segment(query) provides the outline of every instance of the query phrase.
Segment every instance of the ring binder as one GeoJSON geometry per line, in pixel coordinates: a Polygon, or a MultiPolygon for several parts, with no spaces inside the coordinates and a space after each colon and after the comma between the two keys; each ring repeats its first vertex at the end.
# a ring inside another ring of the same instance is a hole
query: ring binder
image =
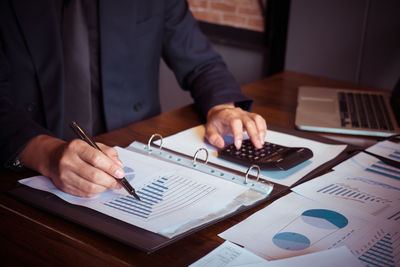
{"type": "Polygon", "coordinates": [[[244,183],[247,184],[248,175],[250,171],[254,168],[257,168],[257,173],[256,182],[260,181],[259,180],[260,171],[260,167],[257,165],[254,164],[250,166],[246,172],[245,179],[244,183]]]}
{"type": "Polygon", "coordinates": [[[157,133],[153,133],[155,134],[151,134],[153,135],[149,138],[147,146],[148,151],[150,154],[152,150],[151,149],[151,143],[154,137],[159,137],[160,139],[160,144],[159,148],[161,151],[163,144],[163,139],[162,135],[161,135],[157,133]]]}
{"type": "Polygon", "coordinates": [[[162,146],[162,136],[155,133],[150,138],[148,142],[147,146],[139,142],[134,142],[129,145],[126,149],[136,152],[149,154],[151,153],[154,157],[162,159],[176,164],[195,169],[204,173],[210,174],[219,178],[231,181],[238,184],[243,185],[267,196],[271,193],[274,187],[274,184],[268,181],[263,179],[259,179],[259,173],[257,176],[257,180],[253,182],[247,182],[247,176],[242,175],[238,175],[234,173],[213,166],[207,165],[208,161],[209,153],[207,149],[203,148],[199,148],[195,153],[192,159],[189,157],[185,157],[165,150],[161,150],[162,146]],[[204,163],[196,161],[198,154],[202,150],[206,151],[207,157],[204,163]],[[150,146],[152,139],[157,136],[161,138],[160,147],[150,146]]]}
{"type": "MultiPolygon", "coordinates": [[[[72,205],[59,198],[54,196],[50,196],[48,192],[38,190],[25,186],[19,186],[7,192],[8,194],[35,207],[39,208],[103,234],[149,253],[173,243],[182,238],[214,223],[255,206],[258,202],[247,206],[244,205],[234,212],[222,217],[205,223],[195,228],[184,231],[180,234],[174,237],[170,238],[164,236],[118,220],[105,214],[96,211],[82,206],[72,205]]],[[[198,161],[195,170],[213,175],[217,178],[224,179],[244,186],[263,194],[264,198],[259,202],[263,201],[274,198],[290,190],[289,187],[279,184],[274,184],[263,178],[261,173],[257,183],[251,176],[247,184],[244,184],[245,178],[243,172],[227,168],[223,166],[218,167],[212,160],[213,154],[210,150],[209,163],[206,165],[198,161]]],[[[193,168],[192,155],[193,151],[188,152],[170,147],[169,142],[175,139],[164,138],[164,143],[163,150],[158,149],[157,140],[153,142],[153,146],[151,146],[152,139],[162,136],[154,134],[150,139],[148,144],[137,142],[132,143],[124,149],[139,153],[145,157],[152,157],[165,160],[178,165],[189,168],[193,168]]],[[[342,153],[304,176],[297,184],[308,180],[329,169],[350,156],[347,151],[355,148],[350,144],[342,153]]],[[[299,132],[295,130],[282,128],[275,126],[268,127],[280,133],[288,134],[331,145],[340,143],[336,141],[307,133],[299,132]]],[[[247,193],[244,197],[237,200],[244,203],[247,199],[247,193]]]]}
{"type": "Polygon", "coordinates": [[[196,162],[197,156],[200,151],[205,151],[206,153],[206,157],[204,165],[205,164],[209,163],[208,162],[208,158],[209,154],[207,149],[203,148],[199,148],[195,153],[193,159],[193,166],[196,166],[196,162]]]}
{"type": "MultiPolygon", "coordinates": [[[[162,136],[158,134],[153,134],[147,144],[135,141],[125,148],[116,148],[126,156],[134,156],[134,163],[138,159],[151,162],[155,159],[162,160],[171,164],[177,165],[177,167],[168,164],[170,169],[174,169],[174,174],[160,179],[157,184],[162,183],[175,175],[184,177],[186,172],[191,172],[186,178],[191,179],[197,176],[192,170],[213,176],[209,177],[199,173],[211,187],[207,193],[213,194],[213,177],[241,185],[249,189],[238,195],[222,209],[212,212],[205,217],[200,216],[196,219],[181,225],[177,224],[173,227],[156,229],[143,227],[143,225],[136,224],[138,220],[133,221],[125,220],[127,218],[105,212],[107,208],[98,209],[87,206],[76,205],[61,197],[54,197],[48,202],[49,196],[48,192],[40,191],[27,186],[22,186],[15,189],[11,194],[36,206],[52,212],[62,217],[81,224],[130,245],[148,252],[153,251],[169,244],[187,235],[221,220],[248,209],[268,199],[274,188],[274,183],[265,183],[263,179],[245,184],[245,178],[243,174],[217,167],[212,164],[207,165],[202,161],[196,161],[198,154],[204,149],[207,156],[204,162],[208,162],[209,151],[204,148],[198,150],[193,158],[172,152],[167,149],[162,150],[162,136]],[[151,146],[151,142],[156,137],[161,138],[160,147],[156,143],[151,146]],[[134,151],[134,154],[126,154],[134,151]],[[195,160],[196,166],[192,165],[195,160]]],[[[160,186],[159,190],[168,190],[168,187],[160,186]]],[[[157,173],[157,164],[155,169],[157,173]]]]}

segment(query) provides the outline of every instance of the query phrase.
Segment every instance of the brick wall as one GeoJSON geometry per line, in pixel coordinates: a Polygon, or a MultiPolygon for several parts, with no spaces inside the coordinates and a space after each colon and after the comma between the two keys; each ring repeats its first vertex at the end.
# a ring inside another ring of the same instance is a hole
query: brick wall
{"type": "MultiPolygon", "coordinates": [[[[201,21],[234,27],[262,32],[264,29],[264,23],[258,0],[188,0],[189,6],[195,18],[201,21]]],[[[266,0],[263,0],[265,6],[266,0]]]]}

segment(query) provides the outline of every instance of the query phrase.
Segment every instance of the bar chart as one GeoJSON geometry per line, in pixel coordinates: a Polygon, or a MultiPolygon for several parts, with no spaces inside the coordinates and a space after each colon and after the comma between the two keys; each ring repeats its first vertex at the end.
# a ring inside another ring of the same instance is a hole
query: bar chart
{"type": "Polygon", "coordinates": [[[152,180],[136,191],[142,200],[139,201],[129,195],[117,198],[103,203],[106,206],[119,211],[120,212],[131,215],[144,220],[150,220],[188,206],[198,201],[215,190],[212,186],[189,180],[188,178],[173,175],[169,176],[163,176],[152,180]]]}
{"type": "Polygon", "coordinates": [[[400,181],[400,170],[394,167],[392,167],[388,165],[381,161],[376,162],[378,163],[373,164],[365,169],[368,173],[369,172],[377,174],[390,178],[400,181]]]}
{"type": "Polygon", "coordinates": [[[333,197],[343,198],[345,199],[352,200],[364,203],[372,202],[381,203],[383,204],[392,202],[391,200],[376,196],[372,194],[367,193],[360,190],[358,188],[352,187],[344,183],[333,183],[321,188],[316,191],[318,193],[329,195],[333,197]]]}
{"type": "MultiPolygon", "coordinates": [[[[343,172],[344,168],[325,174],[310,181],[294,188],[293,191],[304,196],[309,197],[314,200],[333,204],[341,209],[354,210],[357,212],[363,212],[377,217],[377,218],[400,222],[400,180],[390,178],[368,171],[368,169],[373,170],[373,168],[377,169],[376,165],[381,164],[375,158],[367,162],[362,162],[356,166],[362,168],[353,168],[358,171],[353,173],[343,172]]],[[[396,171],[396,168],[388,167],[384,166],[389,170],[396,171]]],[[[355,166],[347,163],[348,168],[355,166]]],[[[356,161],[347,161],[351,163],[356,161]]]]}
{"type": "Polygon", "coordinates": [[[392,220],[398,222],[400,222],[400,211],[398,211],[394,213],[387,217],[388,220],[392,220]]]}
{"type": "Polygon", "coordinates": [[[389,154],[389,157],[397,161],[400,161],[400,152],[398,151],[394,151],[393,153],[389,154]]]}
{"type": "Polygon", "coordinates": [[[360,256],[359,255],[359,260],[365,263],[369,266],[398,266],[400,258],[399,252],[400,242],[400,233],[398,232],[393,234],[391,233],[387,233],[381,237],[367,250],[360,256]]]}

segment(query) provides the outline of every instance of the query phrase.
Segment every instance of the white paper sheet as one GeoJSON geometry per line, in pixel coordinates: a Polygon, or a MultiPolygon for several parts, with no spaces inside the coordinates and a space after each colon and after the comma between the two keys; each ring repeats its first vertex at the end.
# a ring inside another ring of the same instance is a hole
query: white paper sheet
{"type": "Polygon", "coordinates": [[[367,266],[400,266],[400,233],[398,225],[393,224],[389,225],[382,225],[383,227],[377,229],[373,232],[365,235],[361,235],[358,239],[354,239],[348,242],[347,244],[353,255],[357,257],[361,262],[367,266]],[[361,247],[360,244],[364,244],[361,247]]]}
{"type": "MultiPolygon", "coordinates": [[[[290,147],[306,147],[312,150],[314,156],[309,160],[287,171],[262,171],[260,177],[273,182],[287,186],[290,186],[296,182],[308,173],[328,161],[334,158],[347,147],[344,145],[330,145],[278,132],[270,130],[267,131],[266,141],[290,147]]],[[[204,139],[205,129],[203,125],[194,127],[163,139],[163,146],[171,150],[190,156],[194,156],[195,152],[201,147],[206,148],[209,152],[209,161],[215,164],[245,173],[248,169],[237,164],[218,158],[216,148],[208,144],[204,139]]],[[[205,155],[199,155],[198,159],[203,159],[205,155]]],[[[158,139],[156,143],[161,144],[158,139]]]]}
{"type": "Polygon", "coordinates": [[[197,261],[190,265],[190,267],[206,267],[210,266],[217,267],[222,267],[245,266],[264,266],[267,262],[266,260],[226,240],[225,242],[205,256],[197,261]]]}
{"type": "MultiPolygon", "coordinates": [[[[172,237],[211,220],[225,215],[236,210],[241,206],[251,204],[258,199],[254,199],[246,203],[242,197],[248,192],[248,188],[213,176],[151,157],[123,149],[117,148],[119,156],[125,167],[126,178],[136,190],[143,201],[139,201],[128,195],[124,189],[106,191],[92,198],[80,198],[65,193],[57,189],[46,177],[41,176],[20,180],[21,183],[34,188],[50,192],[73,204],[85,206],[132,224],[167,237],[172,237]]],[[[260,199],[263,197],[260,193],[260,199]]]]}
{"type": "Polygon", "coordinates": [[[320,266],[327,267],[341,267],[346,266],[357,267],[366,266],[356,258],[345,245],[339,247],[312,253],[295,257],[272,261],[270,261],[264,266],[271,267],[286,267],[290,266],[301,267],[320,266]]]}
{"type": "MultiPolygon", "coordinates": [[[[302,255],[345,245],[351,240],[356,239],[364,235],[373,235],[377,229],[377,226],[369,220],[373,216],[359,216],[359,214],[343,211],[331,206],[323,205],[294,193],[290,193],[249,217],[245,220],[227,230],[218,236],[240,245],[260,256],[269,260],[273,260],[302,255]]],[[[360,243],[357,246],[361,247],[365,245],[360,243]]]]}
{"type": "Polygon", "coordinates": [[[365,149],[369,152],[386,157],[387,158],[400,162],[400,143],[397,143],[389,141],[381,141],[383,142],[379,142],[372,146],[367,149],[365,149]]]}
{"type": "Polygon", "coordinates": [[[350,251],[345,245],[340,247],[295,257],[272,261],[268,261],[250,252],[243,248],[228,241],[226,241],[201,259],[190,265],[190,267],[201,267],[205,266],[222,267],[244,266],[249,267],[285,267],[289,266],[304,267],[309,267],[312,262],[312,266],[336,267],[349,266],[355,267],[360,266],[364,266],[350,251]]]}
{"type": "Polygon", "coordinates": [[[382,178],[378,176],[367,176],[365,171],[362,170],[356,174],[353,174],[344,172],[334,171],[313,179],[293,188],[292,191],[316,201],[329,204],[334,205],[342,210],[347,210],[367,213],[375,216],[380,219],[386,219],[394,221],[400,224],[400,186],[396,187],[385,184],[382,178]]]}
{"type": "Polygon", "coordinates": [[[372,156],[365,153],[360,153],[356,155],[338,165],[333,168],[336,171],[363,177],[373,181],[373,178],[379,179],[380,183],[382,183],[382,186],[390,186],[394,188],[400,188],[400,169],[390,166],[384,163],[378,159],[372,156]]]}

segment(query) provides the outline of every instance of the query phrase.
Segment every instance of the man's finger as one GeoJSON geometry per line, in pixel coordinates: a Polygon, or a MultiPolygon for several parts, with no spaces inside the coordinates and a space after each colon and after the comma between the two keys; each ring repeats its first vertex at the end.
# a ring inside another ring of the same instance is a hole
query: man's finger
{"type": "Polygon", "coordinates": [[[231,122],[231,128],[234,140],[234,144],[237,149],[238,149],[241,147],[243,138],[243,127],[242,120],[238,118],[237,119],[233,119],[231,122]]]}
{"type": "Polygon", "coordinates": [[[117,150],[115,148],[111,147],[108,146],[101,143],[97,143],[97,144],[101,149],[104,153],[105,154],[121,167],[123,166],[123,164],[121,160],[119,159],[117,150]]]}
{"type": "Polygon", "coordinates": [[[115,188],[117,183],[116,178],[103,171],[102,170],[92,166],[88,165],[83,172],[81,170],[76,174],[83,178],[83,180],[85,180],[96,185],[104,187],[106,189],[115,188]]]}
{"type": "Polygon", "coordinates": [[[91,197],[95,195],[108,189],[104,186],[93,183],[83,178],[79,175],[72,171],[68,171],[67,173],[64,173],[60,179],[52,179],[53,183],[60,189],[65,192],[76,196],[83,197],[91,197]]]}
{"type": "Polygon", "coordinates": [[[86,147],[80,151],[79,155],[82,160],[99,169],[103,171],[116,178],[120,178],[124,177],[124,173],[123,169],[119,166],[111,159],[102,152],[95,149],[89,146],[86,147]]]}
{"type": "Polygon", "coordinates": [[[243,118],[245,128],[250,139],[255,147],[258,149],[262,148],[262,144],[260,141],[260,135],[258,131],[258,129],[255,122],[249,117],[244,117],[246,118],[243,118]]]}
{"type": "Polygon", "coordinates": [[[265,142],[265,138],[267,129],[267,127],[265,119],[261,116],[257,114],[254,114],[254,120],[259,133],[260,142],[263,144],[265,142]]]}
{"type": "Polygon", "coordinates": [[[209,143],[214,146],[218,148],[223,148],[225,144],[224,143],[223,137],[221,135],[218,131],[217,128],[212,125],[207,124],[206,127],[206,137],[209,143]]]}

